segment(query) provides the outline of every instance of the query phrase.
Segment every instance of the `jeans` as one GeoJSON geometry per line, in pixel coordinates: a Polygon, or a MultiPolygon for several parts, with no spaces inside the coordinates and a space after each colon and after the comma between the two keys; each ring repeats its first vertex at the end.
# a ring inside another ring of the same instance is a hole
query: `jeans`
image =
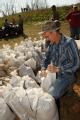
{"type": "Polygon", "coordinates": [[[66,88],[73,83],[74,83],[75,79],[76,78],[71,76],[71,80],[70,77],[69,75],[69,77],[67,76],[62,78],[57,78],[55,84],[54,83],[53,88],[52,93],[51,93],[54,98],[57,99],[64,95],[65,91],[66,88]]]}
{"type": "Polygon", "coordinates": [[[80,28],[71,28],[73,27],[70,28],[71,36],[72,38],[78,40],[79,40],[80,30],[80,28]]]}

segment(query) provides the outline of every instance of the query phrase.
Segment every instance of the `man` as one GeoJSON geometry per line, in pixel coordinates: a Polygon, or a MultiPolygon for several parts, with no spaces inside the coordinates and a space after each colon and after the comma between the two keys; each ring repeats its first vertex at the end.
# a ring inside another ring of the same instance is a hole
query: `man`
{"type": "Polygon", "coordinates": [[[19,17],[18,23],[20,30],[20,34],[24,35],[23,34],[23,19],[20,14],[19,17]]]}
{"type": "Polygon", "coordinates": [[[52,12],[53,16],[52,14],[52,20],[54,21],[55,20],[59,20],[59,14],[55,5],[54,5],[50,8],[52,8],[52,12]]]}
{"type": "Polygon", "coordinates": [[[78,50],[75,40],[71,39],[73,38],[66,37],[61,33],[60,32],[60,28],[61,26],[59,21],[57,20],[53,21],[49,21],[44,24],[42,28],[42,33],[43,37],[47,37],[50,41],[50,43],[48,49],[46,53],[45,58],[43,61],[42,70],[42,74],[44,74],[46,69],[47,69],[51,72],[54,73],[52,72],[56,73],[56,81],[54,85],[52,86],[54,86],[53,93],[53,97],[54,97],[56,101],[64,94],[65,88],[71,84],[75,81],[75,73],[79,66],[79,61],[78,50]]]}
{"type": "MultiPolygon", "coordinates": [[[[59,12],[57,10],[56,6],[54,5],[51,7],[52,11],[52,15],[51,19],[52,21],[57,20],[59,20],[59,12]]],[[[48,39],[46,39],[45,44],[46,48],[49,46],[50,42],[48,39]]]]}
{"type": "Polygon", "coordinates": [[[5,36],[8,36],[10,33],[10,24],[8,20],[9,19],[5,19],[3,26],[4,26],[4,31],[3,31],[5,36]]]}
{"type": "Polygon", "coordinates": [[[70,25],[70,27],[71,37],[75,39],[79,40],[80,28],[80,11],[79,11],[77,6],[74,5],[71,12],[66,16],[66,18],[68,21],[70,25]]]}

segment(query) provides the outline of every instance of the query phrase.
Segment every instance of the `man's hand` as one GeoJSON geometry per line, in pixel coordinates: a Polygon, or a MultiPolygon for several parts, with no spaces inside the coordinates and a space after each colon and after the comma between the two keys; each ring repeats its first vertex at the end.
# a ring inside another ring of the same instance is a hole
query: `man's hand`
{"type": "Polygon", "coordinates": [[[53,72],[56,73],[57,73],[61,70],[59,68],[54,65],[50,64],[49,64],[47,68],[47,70],[53,73],[53,72]]]}

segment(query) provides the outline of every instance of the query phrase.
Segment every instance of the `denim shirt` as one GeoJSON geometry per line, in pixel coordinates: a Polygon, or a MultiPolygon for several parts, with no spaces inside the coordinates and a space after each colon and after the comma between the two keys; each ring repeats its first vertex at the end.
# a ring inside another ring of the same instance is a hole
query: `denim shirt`
{"type": "Polygon", "coordinates": [[[65,37],[62,33],[62,36],[60,42],[57,44],[54,43],[53,45],[51,42],[46,53],[45,58],[43,61],[42,67],[46,69],[48,65],[52,62],[52,64],[60,68],[61,71],[60,71],[59,75],[63,74],[64,76],[67,72],[69,75],[69,73],[73,74],[71,73],[76,73],[74,72],[78,69],[79,65],[79,59],[78,50],[75,40],[71,38],[67,37],[65,37]]]}

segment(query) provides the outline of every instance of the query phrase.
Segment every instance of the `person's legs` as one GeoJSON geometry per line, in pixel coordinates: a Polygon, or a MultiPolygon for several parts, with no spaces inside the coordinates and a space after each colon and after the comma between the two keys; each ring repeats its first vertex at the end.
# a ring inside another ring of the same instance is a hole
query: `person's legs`
{"type": "Polygon", "coordinates": [[[71,38],[75,39],[75,29],[71,27],[70,28],[70,34],[71,38]]]}
{"type": "Polygon", "coordinates": [[[75,28],[74,32],[75,30],[75,39],[78,40],[79,40],[79,28],[75,28]]]}
{"type": "Polygon", "coordinates": [[[70,79],[72,80],[65,78],[67,79],[58,79],[60,78],[56,79],[56,81],[54,85],[53,84],[53,88],[51,92],[52,96],[56,97],[54,98],[56,99],[60,98],[63,94],[64,96],[65,90],[65,89],[75,81],[74,77],[73,79],[70,79]]]}
{"type": "Polygon", "coordinates": [[[57,81],[56,84],[52,87],[54,87],[53,92],[53,94],[52,92],[54,99],[55,97],[55,101],[57,106],[59,116],[59,120],[61,120],[60,111],[60,98],[63,94],[64,96],[65,90],[65,89],[70,83],[70,81],[66,79],[57,79],[58,83],[57,81]]]}

